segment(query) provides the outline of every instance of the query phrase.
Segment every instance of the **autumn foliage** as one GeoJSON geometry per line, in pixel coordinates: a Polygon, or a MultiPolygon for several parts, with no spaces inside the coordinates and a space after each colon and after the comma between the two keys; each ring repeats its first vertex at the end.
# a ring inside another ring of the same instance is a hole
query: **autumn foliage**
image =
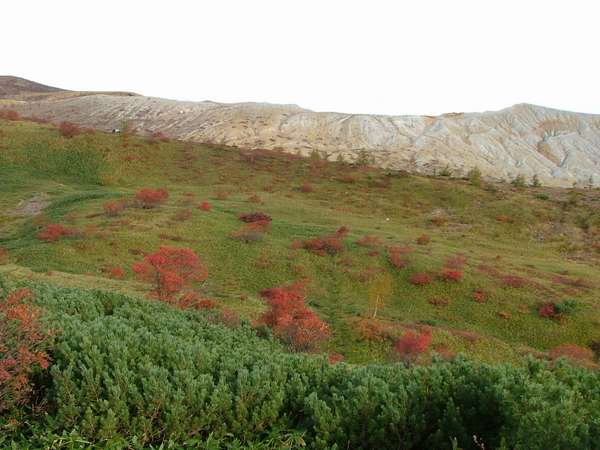
{"type": "Polygon", "coordinates": [[[573,361],[578,362],[589,362],[593,361],[594,357],[594,352],[590,349],[573,344],[563,344],[554,348],[550,351],[549,355],[551,359],[566,358],[573,361]]]}
{"type": "Polygon", "coordinates": [[[206,268],[193,250],[186,248],[161,247],[157,252],[148,254],[144,257],[143,261],[133,265],[132,269],[140,280],[150,282],[153,286],[152,295],[164,301],[169,302],[173,301],[176,294],[180,293],[184,288],[203,281],[209,276],[206,268]]]}
{"type": "Polygon", "coordinates": [[[2,119],[12,121],[16,121],[20,119],[20,115],[17,111],[11,110],[0,110],[0,119],[2,119]]]}
{"type": "Polygon", "coordinates": [[[322,256],[330,255],[331,256],[336,255],[344,251],[343,239],[347,236],[350,230],[346,227],[341,227],[333,234],[320,237],[316,237],[303,242],[303,248],[317,255],[322,256]]]}
{"type": "Polygon", "coordinates": [[[64,226],[60,224],[47,224],[37,235],[37,239],[43,240],[47,242],[55,242],[61,239],[61,238],[71,236],[75,233],[73,229],[64,226]]]}
{"type": "Polygon", "coordinates": [[[262,212],[254,212],[250,213],[245,213],[238,215],[238,219],[246,223],[265,222],[271,222],[272,218],[268,215],[262,212]]]}
{"type": "Polygon", "coordinates": [[[443,280],[448,281],[455,282],[459,282],[462,280],[463,276],[463,271],[459,269],[455,269],[446,267],[441,269],[440,275],[443,280]]]}
{"type": "Polygon", "coordinates": [[[430,284],[432,281],[432,277],[430,274],[423,272],[419,272],[414,274],[409,278],[409,282],[414,285],[421,286],[430,284]]]}
{"type": "Polygon", "coordinates": [[[125,199],[120,200],[107,202],[103,204],[103,209],[106,216],[113,217],[118,216],[122,212],[123,212],[126,206],[125,199]]]}
{"type": "Polygon", "coordinates": [[[405,362],[409,363],[413,362],[419,355],[427,351],[431,342],[432,337],[430,331],[424,331],[420,333],[412,331],[408,331],[399,338],[394,344],[394,349],[396,357],[405,362]]]}
{"type": "Polygon", "coordinates": [[[24,288],[10,292],[3,299],[3,293],[0,289],[0,412],[22,404],[26,403],[32,391],[32,387],[30,382],[32,374],[39,369],[48,369],[50,359],[44,351],[44,344],[49,334],[41,329],[39,319],[42,311],[27,301],[33,296],[29,289],[24,288]]]}
{"type": "Polygon", "coordinates": [[[81,133],[81,129],[75,124],[71,122],[65,121],[64,121],[59,124],[59,132],[62,136],[67,138],[71,138],[81,133]]]}
{"type": "Polygon", "coordinates": [[[198,205],[198,209],[199,209],[206,212],[210,212],[212,209],[212,208],[211,204],[205,201],[206,202],[203,202],[198,205]]]}
{"type": "Polygon", "coordinates": [[[168,199],[169,195],[168,191],[164,189],[159,189],[155,190],[151,189],[142,189],[135,194],[135,199],[139,206],[146,209],[150,209],[155,207],[163,203],[168,199]]]}
{"type": "Polygon", "coordinates": [[[305,303],[304,286],[300,282],[288,286],[266,289],[261,292],[261,296],[268,302],[269,310],[262,315],[259,322],[271,327],[274,334],[289,345],[295,351],[306,351],[315,350],[323,342],[330,337],[329,326],[318,317],[305,303]]]}

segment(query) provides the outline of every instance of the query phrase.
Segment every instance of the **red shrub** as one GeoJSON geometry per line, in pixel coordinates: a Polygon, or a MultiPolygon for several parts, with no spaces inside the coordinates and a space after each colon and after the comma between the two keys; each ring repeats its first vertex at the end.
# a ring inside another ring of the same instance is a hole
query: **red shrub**
{"type": "Polygon", "coordinates": [[[487,300],[487,294],[483,291],[478,289],[473,292],[473,300],[478,303],[485,303],[487,300]]]}
{"type": "Polygon", "coordinates": [[[328,360],[329,364],[333,365],[338,363],[344,360],[344,356],[338,353],[329,353],[328,356],[328,360]]]}
{"type": "Polygon", "coordinates": [[[430,274],[423,272],[419,272],[414,274],[410,277],[409,282],[415,285],[420,286],[427,285],[431,283],[432,281],[432,277],[430,274]]]}
{"type": "Polygon", "coordinates": [[[556,310],[554,303],[550,302],[545,302],[538,310],[539,317],[555,319],[559,314],[556,310]]]}
{"type": "Polygon", "coordinates": [[[126,206],[125,199],[120,200],[107,202],[103,204],[103,209],[106,216],[113,217],[118,216],[122,212],[123,212],[126,206]]]}
{"type": "Polygon", "coordinates": [[[511,318],[511,313],[509,312],[504,311],[500,311],[496,314],[500,317],[507,320],[511,318]]]}
{"type": "Polygon", "coordinates": [[[439,307],[448,306],[450,302],[448,298],[442,297],[436,297],[428,299],[428,303],[434,306],[439,307]]]}
{"type": "Polygon", "coordinates": [[[295,240],[290,245],[290,249],[295,250],[299,250],[297,249],[303,248],[303,244],[301,241],[295,240]]]}
{"type": "Polygon", "coordinates": [[[454,256],[456,257],[452,257],[447,260],[445,266],[454,269],[461,269],[466,263],[466,258],[462,256],[454,256]]]}
{"type": "Polygon", "coordinates": [[[367,247],[376,247],[381,245],[381,241],[375,236],[369,235],[367,235],[357,240],[356,244],[360,246],[367,247]]]}
{"type": "Polygon", "coordinates": [[[117,279],[123,279],[125,276],[125,270],[119,267],[110,267],[106,269],[106,271],[110,278],[117,279]]]}
{"type": "Polygon", "coordinates": [[[423,234],[417,238],[416,243],[419,245],[425,245],[430,243],[431,239],[427,234],[423,234]]]}
{"type": "Polygon", "coordinates": [[[295,351],[307,351],[316,349],[324,341],[330,337],[330,331],[328,325],[324,322],[309,308],[304,304],[305,300],[302,284],[298,283],[288,286],[261,290],[261,296],[267,300],[270,309],[262,315],[259,321],[272,328],[274,334],[288,344],[295,351]]]}
{"type": "Polygon", "coordinates": [[[59,132],[62,136],[67,138],[71,138],[81,133],[81,129],[75,124],[67,121],[64,121],[60,123],[59,128],[59,132]]]}
{"type": "Polygon", "coordinates": [[[312,184],[308,182],[304,182],[300,188],[300,191],[304,193],[309,193],[314,192],[314,188],[312,184]]]}
{"type": "Polygon", "coordinates": [[[514,275],[506,275],[501,278],[502,283],[505,287],[520,288],[524,287],[527,283],[525,279],[521,277],[514,275]]]}
{"type": "Polygon", "coordinates": [[[239,214],[238,219],[242,221],[247,223],[260,222],[271,222],[272,218],[268,215],[262,212],[252,212],[254,213],[249,213],[239,214]]]}
{"type": "Polygon", "coordinates": [[[204,298],[195,292],[186,292],[177,300],[173,302],[174,306],[180,309],[190,309],[192,308],[201,310],[202,309],[218,309],[218,304],[213,300],[204,298]]]}
{"type": "Polygon", "coordinates": [[[172,302],[174,295],[178,293],[186,286],[190,285],[195,282],[201,282],[207,279],[208,273],[205,267],[193,250],[185,248],[181,248],[161,247],[157,252],[146,255],[143,261],[133,265],[132,269],[137,275],[140,280],[147,281],[153,284],[152,294],[163,301],[172,302]]]}
{"type": "Polygon", "coordinates": [[[505,215],[500,215],[496,217],[496,219],[497,221],[503,223],[508,223],[511,221],[510,217],[509,217],[505,215]]]}
{"type": "Polygon", "coordinates": [[[394,344],[394,350],[397,357],[408,363],[414,362],[415,359],[421,354],[427,351],[432,339],[431,333],[428,331],[417,333],[412,331],[408,331],[399,338],[394,344]]]}
{"type": "Polygon", "coordinates": [[[447,268],[443,268],[440,273],[440,276],[446,281],[458,282],[462,280],[463,276],[463,272],[462,270],[447,268]]]}
{"type": "Polygon", "coordinates": [[[549,354],[552,359],[555,359],[563,357],[577,362],[589,362],[593,361],[594,357],[594,352],[590,349],[573,344],[563,344],[558,346],[551,350],[549,354]]]}
{"type": "Polygon", "coordinates": [[[407,266],[408,262],[404,259],[403,260],[402,254],[399,247],[390,247],[388,250],[388,257],[389,261],[394,267],[399,269],[407,266]]]}
{"type": "Polygon", "coordinates": [[[29,289],[19,289],[8,294],[5,298],[1,297],[2,293],[0,290],[0,412],[7,410],[26,403],[32,391],[30,379],[34,372],[40,369],[44,370],[48,368],[50,360],[44,349],[49,334],[42,329],[39,320],[42,311],[26,301],[33,295],[29,289]]]}
{"type": "Polygon", "coordinates": [[[330,235],[320,237],[316,237],[305,241],[302,244],[303,248],[317,255],[322,256],[330,255],[332,256],[344,252],[344,246],[342,241],[349,233],[349,228],[342,226],[334,233],[330,235]]]}
{"type": "Polygon", "coordinates": [[[206,202],[203,202],[198,205],[198,209],[202,210],[203,211],[209,212],[213,209],[212,208],[211,204],[205,201],[206,202]]]}
{"type": "Polygon", "coordinates": [[[20,119],[20,115],[17,111],[11,110],[0,110],[0,119],[3,119],[12,121],[16,121],[20,119]]]}
{"type": "Polygon", "coordinates": [[[339,181],[344,182],[342,183],[352,184],[356,182],[356,180],[354,176],[347,174],[349,175],[345,175],[339,178],[339,181]]]}
{"type": "Polygon", "coordinates": [[[70,236],[74,234],[74,230],[66,227],[60,224],[47,224],[37,235],[37,239],[43,240],[47,242],[55,242],[64,237],[70,236]]]}
{"type": "Polygon", "coordinates": [[[161,189],[156,190],[150,189],[143,189],[136,193],[135,198],[139,206],[146,209],[154,208],[156,206],[163,203],[167,200],[169,196],[168,191],[161,189]]]}
{"type": "Polygon", "coordinates": [[[245,224],[242,228],[235,232],[234,232],[229,236],[233,239],[242,241],[246,243],[256,242],[260,241],[264,239],[264,235],[268,230],[270,226],[270,222],[265,220],[266,221],[262,221],[258,220],[260,221],[250,222],[245,224]]]}
{"type": "Polygon", "coordinates": [[[261,198],[256,194],[252,194],[252,195],[248,197],[247,201],[251,203],[255,203],[259,204],[263,203],[261,198]]]}

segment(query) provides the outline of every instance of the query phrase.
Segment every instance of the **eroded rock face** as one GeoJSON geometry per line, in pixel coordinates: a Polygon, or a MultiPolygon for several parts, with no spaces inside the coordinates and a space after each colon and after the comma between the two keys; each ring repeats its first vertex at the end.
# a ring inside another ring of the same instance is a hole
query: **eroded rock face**
{"type": "Polygon", "coordinates": [[[523,103],[497,112],[448,114],[439,116],[387,116],[313,112],[294,105],[276,105],[259,103],[222,104],[211,102],[186,102],[140,96],[134,97],[98,94],[86,95],[32,102],[22,102],[15,106],[21,113],[59,120],[66,120],[107,130],[120,126],[126,120],[139,130],[150,132],[160,131],[171,137],[191,141],[216,143],[246,148],[278,149],[306,154],[316,150],[326,153],[330,159],[336,159],[340,153],[348,162],[366,151],[380,167],[431,173],[446,168],[456,175],[462,175],[477,166],[485,177],[510,180],[519,174],[529,178],[536,174],[544,185],[570,186],[574,183],[600,185],[600,116],[566,112],[523,103]]]}

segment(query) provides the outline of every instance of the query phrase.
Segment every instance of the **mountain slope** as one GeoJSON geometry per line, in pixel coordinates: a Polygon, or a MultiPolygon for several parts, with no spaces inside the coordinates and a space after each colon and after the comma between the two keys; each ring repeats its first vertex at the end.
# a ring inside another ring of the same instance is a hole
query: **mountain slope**
{"type": "Polygon", "coordinates": [[[330,159],[341,157],[351,161],[364,151],[381,167],[431,173],[447,168],[457,175],[463,175],[476,166],[485,176],[495,179],[511,179],[520,174],[528,178],[537,175],[544,184],[562,186],[600,184],[600,116],[568,112],[523,103],[497,112],[447,114],[439,116],[386,116],[315,112],[292,105],[276,105],[261,103],[220,104],[213,102],[187,102],[140,96],[127,96],[88,93],[84,96],[62,96],[16,105],[23,114],[40,116],[57,120],[70,120],[84,125],[105,129],[117,128],[125,121],[146,132],[159,131],[178,139],[248,148],[280,149],[288,152],[308,154],[314,150],[327,153],[330,159]]]}

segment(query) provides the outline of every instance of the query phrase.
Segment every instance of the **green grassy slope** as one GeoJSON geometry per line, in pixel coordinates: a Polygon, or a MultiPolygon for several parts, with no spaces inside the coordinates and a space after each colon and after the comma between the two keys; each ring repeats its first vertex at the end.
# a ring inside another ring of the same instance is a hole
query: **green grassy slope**
{"type": "Polygon", "coordinates": [[[251,321],[265,308],[258,296],[259,290],[303,278],[309,278],[309,304],[332,328],[333,338],[325,350],[342,353],[348,362],[386,361],[390,343],[366,341],[356,325],[371,314],[368,296],[374,283],[373,274],[387,273],[391,279],[391,293],[377,315],[380,324],[396,335],[404,329],[428,324],[433,330],[433,348],[466,353],[474,358],[490,362],[519,361],[522,354],[544,352],[564,342],[585,345],[599,337],[600,311],[599,304],[600,254],[594,245],[600,242],[600,193],[596,190],[519,189],[499,184],[476,187],[465,181],[397,174],[268,152],[250,152],[178,142],[150,143],[143,137],[86,133],[64,140],[54,127],[26,122],[0,122],[0,245],[10,253],[0,271],[66,285],[103,286],[143,298],[148,288],[134,279],[130,266],[161,245],[192,247],[207,265],[210,274],[203,291],[251,321]],[[118,217],[105,217],[102,206],[107,200],[130,197],[143,187],[168,189],[170,197],[166,204],[151,210],[128,208],[118,217]],[[343,255],[323,257],[290,248],[292,242],[334,232],[343,225],[351,229],[343,255]],[[228,237],[241,226],[237,214],[261,210],[274,218],[270,230],[263,241],[247,244],[228,237]],[[417,271],[439,272],[449,257],[465,257],[464,280],[455,284],[435,277],[429,286],[414,286],[407,280],[417,271]],[[35,236],[44,223],[60,223],[81,231],[78,237],[45,244],[35,236]],[[538,317],[537,308],[545,301],[561,302],[569,299],[576,301],[576,310],[559,321],[538,317]],[[396,269],[388,262],[386,249],[390,244],[413,248],[407,268],[396,269]],[[23,205],[42,197],[49,205],[38,215],[29,215],[23,205]],[[103,281],[108,266],[128,269],[124,280],[103,281]],[[359,246],[356,241],[366,235],[376,236],[381,243],[375,250],[359,246]],[[503,277],[515,275],[525,278],[525,287],[507,287],[503,277]],[[475,290],[485,291],[488,301],[479,304],[472,299],[475,290]],[[431,237],[431,243],[417,246],[416,239],[424,233],[431,237]],[[196,207],[202,201],[211,202],[212,212],[204,212],[196,207]],[[299,187],[308,180],[315,190],[304,194],[299,187]],[[191,209],[191,217],[183,218],[185,209],[191,209]]]}

